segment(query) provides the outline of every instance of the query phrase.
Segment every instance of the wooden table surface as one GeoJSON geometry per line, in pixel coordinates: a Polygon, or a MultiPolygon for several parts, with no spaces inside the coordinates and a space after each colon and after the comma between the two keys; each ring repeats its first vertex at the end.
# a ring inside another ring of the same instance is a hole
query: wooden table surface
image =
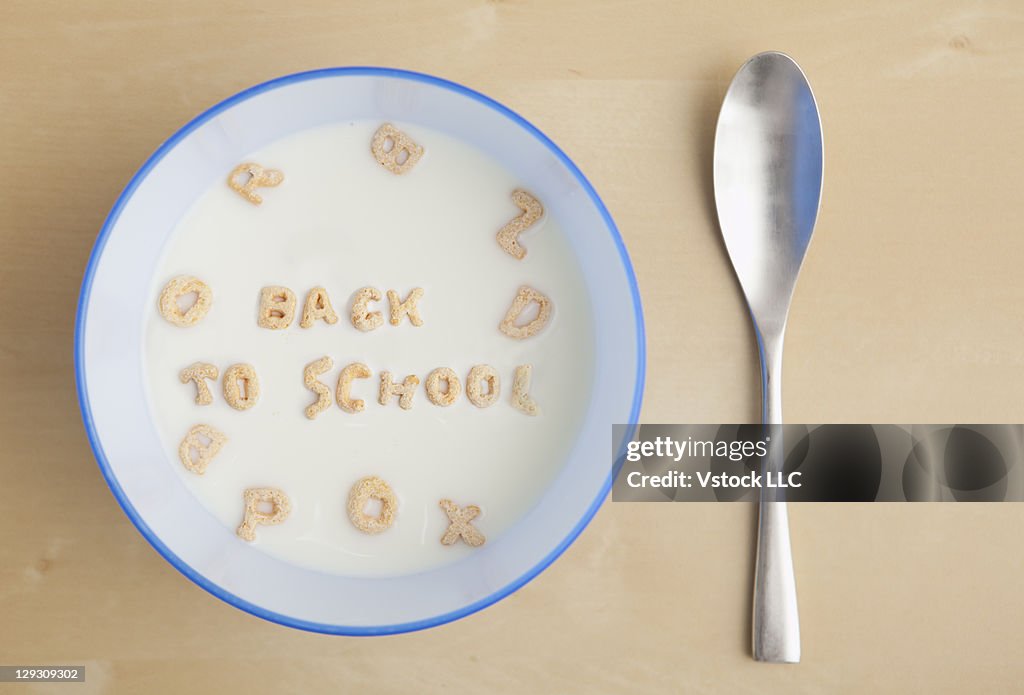
{"type": "Polygon", "coordinates": [[[805,661],[796,667],[760,666],[748,654],[754,510],[746,505],[607,505],[561,560],[512,597],[472,617],[426,632],[375,639],[323,637],[265,623],[222,603],[187,581],[153,551],[120,511],[98,472],[81,425],[73,383],[72,334],[79,283],[97,231],[120,190],[151,150],[194,114],[242,88],[277,75],[323,66],[361,64],[403,67],[437,74],[476,88],[522,113],[560,144],[589,176],[621,228],[639,277],[647,319],[649,368],[643,418],[651,422],[735,422],[757,418],[758,382],[752,332],[713,218],[709,164],[717,109],[732,74],[748,56],[766,49],[785,50],[802,63],[820,102],[826,140],[826,182],[820,219],[791,314],[785,381],[787,417],[792,422],[1024,422],[1023,140],[1024,106],[1024,4],[1007,1],[716,2],[364,2],[330,1],[56,2],[7,0],[0,7],[0,425],[3,521],[0,525],[0,663],[87,664],[88,680],[82,685],[6,686],[17,692],[447,692],[524,693],[537,692],[1009,692],[1024,689],[1024,505],[797,505],[791,512],[805,661]]]}

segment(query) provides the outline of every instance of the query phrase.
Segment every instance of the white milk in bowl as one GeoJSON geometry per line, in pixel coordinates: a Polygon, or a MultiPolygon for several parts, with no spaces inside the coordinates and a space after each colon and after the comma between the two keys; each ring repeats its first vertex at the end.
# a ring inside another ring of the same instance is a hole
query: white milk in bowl
{"type": "Polygon", "coordinates": [[[216,182],[199,198],[171,235],[152,285],[144,341],[149,403],[166,451],[166,461],[217,519],[261,550],[293,564],[345,575],[380,576],[413,573],[457,560],[478,549],[469,540],[492,542],[532,507],[568,457],[589,403],[593,374],[591,309],[577,260],[553,215],[532,222],[528,208],[514,202],[513,193],[530,187],[476,148],[433,130],[398,122],[376,152],[370,147],[382,123],[358,122],[319,127],[284,138],[238,162],[261,166],[216,182]],[[385,482],[394,497],[348,504],[355,483],[372,475],[385,482]],[[180,276],[194,277],[209,289],[210,303],[189,308],[197,285],[172,287],[162,305],[163,288],[180,276]],[[287,506],[254,497],[246,525],[246,490],[279,490],[287,506]],[[504,323],[522,286],[536,291],[521,314],[504,323]],[[382,378],[408,390],[379,402],[382,378]],[[428,374],[448,367],[457,378],[428,386],[428,374]],[[185,447],[188,467],[179,454],[184,440],[199,424],[207,427],[185,447]],[[315,288],[323,288],[303,321],[307,295],[315,288]],[[305,368],[320,359],[319,368],[306,386],[305,368]],[[513,224],[499,244],[498,232],[518,218],[522,233],[513,224]],[[442,499],[454,504],[455,525],[441,503],[442,499]],[[182,371],[198,364],[191,380],[182,371]]]}

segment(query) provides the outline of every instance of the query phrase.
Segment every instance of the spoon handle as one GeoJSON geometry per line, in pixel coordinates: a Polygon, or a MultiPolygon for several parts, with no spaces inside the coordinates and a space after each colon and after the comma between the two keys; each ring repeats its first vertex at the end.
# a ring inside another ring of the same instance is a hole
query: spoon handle
{"type": "MultiPolygon", "coordinates": [[[[774,491],[762,489],[759,504],[759,520],[754,582],[753,613],[753,655],[756,660],[773,663],[798,663],[800,659],[800,633],[796,589],[789,533],[786,502],[767,499],[774,491]]],[[[782,425],[781,376],[783,336],[781,330],[778,337],[762,341],[761,375],[762,379],[762,422],[768,425],[782,425]]],[[[781,472],[784,467],[783,442],[780,429],[776,427],[764,470],[772,473],[781,472]]]]}

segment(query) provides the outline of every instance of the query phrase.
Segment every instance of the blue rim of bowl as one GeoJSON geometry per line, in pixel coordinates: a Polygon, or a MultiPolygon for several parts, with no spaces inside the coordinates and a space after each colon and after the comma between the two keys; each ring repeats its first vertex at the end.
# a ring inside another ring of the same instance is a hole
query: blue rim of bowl
{"type": "Polygon", "coordinates": [[[536,577],[567,549],[589,523],[607,496],[612,484],[612,467],[599,493],[575,527],[548,555],[521,576],[485,598],[450,612],[416,621],[379,626],[346,626],[303,620],[265,609],[229,592],[200,574],[171,551],[146,524],[130,502],[111,470],[94,425],[83,368],[83,339],[87,313],[86,309],[97,264],[112,229],[135,190],[153,168],[184,138],[202,124],[238,103],[269,90],[307,80],[341,76],[372,76],[404,79],[436,86],[468,97],[502,114],[534,136],[571,172],[598,210],[618,249],[630,286],[637,323],[637,373],[629,425],[638,421],[645,379],[645,332],[639,288],[631,262],[620,234],[607,209],[593,187],[580,170],[556,144],[523,117],[487,96],[460,84],[426,74],[394,68],[354,66],[319,69],[291,74],[261,83],[236,94],[207,109],[184,125],[158,148],[133,176],[114,204],[99,233],[86,267],[77,308],[74,344],[74,362],[79,405],[89,442],[102,474],[121,508],[150,545],[177,570],[206,591],[230,605],[274,623],[318,633],[354,636],[399,634],[438,626],[470,615],[506,597],[536,577]]]}

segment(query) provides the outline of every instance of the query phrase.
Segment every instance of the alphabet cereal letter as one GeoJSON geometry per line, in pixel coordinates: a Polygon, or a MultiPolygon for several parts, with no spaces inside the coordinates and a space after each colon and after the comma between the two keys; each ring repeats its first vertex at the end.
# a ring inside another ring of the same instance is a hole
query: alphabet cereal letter
{"type": "Polygon", "coordinates": [[[527,286],[521,286],[509,309],[499,327],[502,332],[515,339],[524,339],[534,336],[544,328],[550,318],[552,307],[550,299],[538,291],[527,286]],[[521,326],[516,324],[523,311],[532,303],[536,303],[538,307],[538,315],[532,320],[521,326]]]}
{"type": "Polygon", "coordinates": [[[302,317],[299,325],[303,328],[310,328],[318,320],[323,320],[330,325],[337,323],[339,319],[332,306],[326,289],[318,286],[310,290],[305,300],[302,317]]]}
{"type": "Polygon", "coordinates": [[[216,455],[227,440],[227,436],[209,425],[201,424],[191,428],[179,446],[179,458],[184,467],[192,472],[202,476],[210,462],[216,455]],[[192,451],[196,451],[193,458],[192,451]]]}
{"type": "Polygon", "coordinates": [[[540,202],[526,191],[519,189],[513,192],[511,200],[524,212],[503,226],[497,234],[497,240],[502,249],[517,259],[522,259],[526,254],[526,249],[519,244],[518,238],[521,233],[533,225],[543,216],[544,210],[540,202]]]}
{"type": "Polygon", "coordinates": [[[305,386],[317,395],[317,401],[309,406],[305,410],[306,417],[312,420],[320,413],[329,408],[332,399],[330,389],[316,378],[333,368],[333,359],[327,355],[305,366],[303,374],[305,386]]]}
{"type": "Polygon", "coordinates": [[[237,410],[246,410],[252,408],[259,401],[260,391],[259,380],[254,368],[248,364],[234,364],[224,371],[222,388],[225,399],[231,407],[237,410]]]}
{"type": "Polygon", "coordinates": [[[213,399],[211,392],[206,382],[207,379],[211,380],[215,380],[219,377],[219,372],[216,366],[208,363],[196,362],[182,370],[179,375],[180,382],[185,385],[190,381],[195,381],[196,391],[195,403],[198,405],[208,405],[212,403],[213,399]]]}
{"type": "Polygon", "coordinates": [[[231,172],[227,180],[229,187],[251,203],[258,206],[264,201],[256,191],[257,187],[276,187],[285,180],[282,171],[271,169],[266,169],[257,163],[247,162],[239,165],[231,172]]]}
{"type": "Polygon", "coordinates": [[[401,384],[394,383],[391,379],[391,373],[387,371],[382,371],[380,377],[379,397],[378,402],[382,405],[386,405],[392,396],[399,395],[399,406],[406,410],[411,409],[413,397],[419,382],[419,378],[414,375],[406,376],[401,384]]]}
{"type": "Polygon", "coordinates": [[[347,508],[349,517],[354,526],[361,531],[368,534],[375,534],[383,532],[393,524],[397,508],[397,498],[392,489],[385,481],[376,476],[369,476],[361,479],[354,484],[350,491],[347,508]],[[372,498],[381,502],[381,509],[378,516],[373,516],[366,513],[365,508],[367,504],[372,498]]]}
{"type": "Polygon", "coordinates": [[[351,319],[353,326],[362,331],[372,331],[383,324],[383,317],[380,311],[368,312],[368,304],[372,301],[378,301],[382,298],[378,289],[370,287],[364,287],[356,293],[351,310],[351,319]]]}
{"type": "Polygon", "coordinates": [[[361,379],[370,377],[371,373],[368,367],[362,363],[352,363],[343,368],[338,381],[336,398],[339,405],[343,411],[350,413],[356,413],[362,411],[365,406],[363,399],[351,399],[350,394],[351,384],[354,379],[359,378],[361,379]]]}
{"type": "Polygon", "coordinates": [[[243,520],[236,532],[239,537],[250,542],[255,540],[255,526],[260,525],[274,525],[282,523],[288,516],[291,510],[291,504],[289,498],[281,490],[274,488],[249,488],[244,491],[243,498],[245,502],[243,520]],[[270,512],[261,510],[261,505],[270,505],[270,512]]]}
{"type": "Polygon", "coordinates": [[[275,330],[285,329],[290,325],[294,317],[296,302],[296,296],[291,289],[281,286],[268,286],[261,289],[258,323],[260,327],[275,330]]]}
{"type": "Polygon", "coordinates": [[[532,372],[532,365],[520,365],[515,368],[512,390],[512,403],[515,408],[528,415],[536,416],[540,410],[529,394],[532,372]]]}
{"type": "Polygon", "coordinates": [[[177,276],[169,281],[163,289],[159,298],[158,306],[161,314],[170,323],[183,327],[189,327],[199,322],[208,312],[212,304],[212,292],[206,284],[197,278],[189,276],[177,276]],[[178,301],[181,297],[194,292],[197,297],[191,307],[184,311],[178,306],[178,301]]]}
{"type": "Polygon", "coordinates": [[[451,368],[441,367],[431,371],[426,380],[426,388],[428,399],[437,406],[446,407],[452,405],[461,393],[461,384],[456,374],[451,368]],[[441,382],[445,382],[445,391],[441,390],[441,382]]]}
{"type": "Polygon", "coordinates": [[[400,298],[397,292],[393,290],[388,290],[387,294],[390,306],[390,323],[395,326],[399,325],[403,316],[408,315],[411,323],[415,326],[421,326],[423,322],[419,314],[417,304],[418,300],[423,296],[423,288],[414,288],[403,302],[400,298]]]}
{"type": "Polygon", "coordinates": [[[401,175],[412,169],[423,155],[424,151],[423,147],[414,142],[410,137],[393,126],[389,123],[385,123],[375,132],[371,144],[371,151],[379,163],[394,174],[401,175]]]}
{"type": "Polygon", "coordinates": [[[482,512],[478,506],[472,505],[462,508],[448,499],[443,499],[438,503],[448,516],[450,524],[441,539],[441,543],[445,545],[451,545],[455,543],[461,538],[464,542],[473,547],[477,547],[485,543],[486,537],[469,523],[482,512]]]}
{"type": "Polygon", "coordinates": [[[489,365],[475,365],[468,373],[466,386],[467,396],[471,403],[480,408],[487,408],[496,402],[500,394],[500,379],[495,369],[489,365]],[[486,382],[489,391],[484,392],[483,387],[486,382]]]}

